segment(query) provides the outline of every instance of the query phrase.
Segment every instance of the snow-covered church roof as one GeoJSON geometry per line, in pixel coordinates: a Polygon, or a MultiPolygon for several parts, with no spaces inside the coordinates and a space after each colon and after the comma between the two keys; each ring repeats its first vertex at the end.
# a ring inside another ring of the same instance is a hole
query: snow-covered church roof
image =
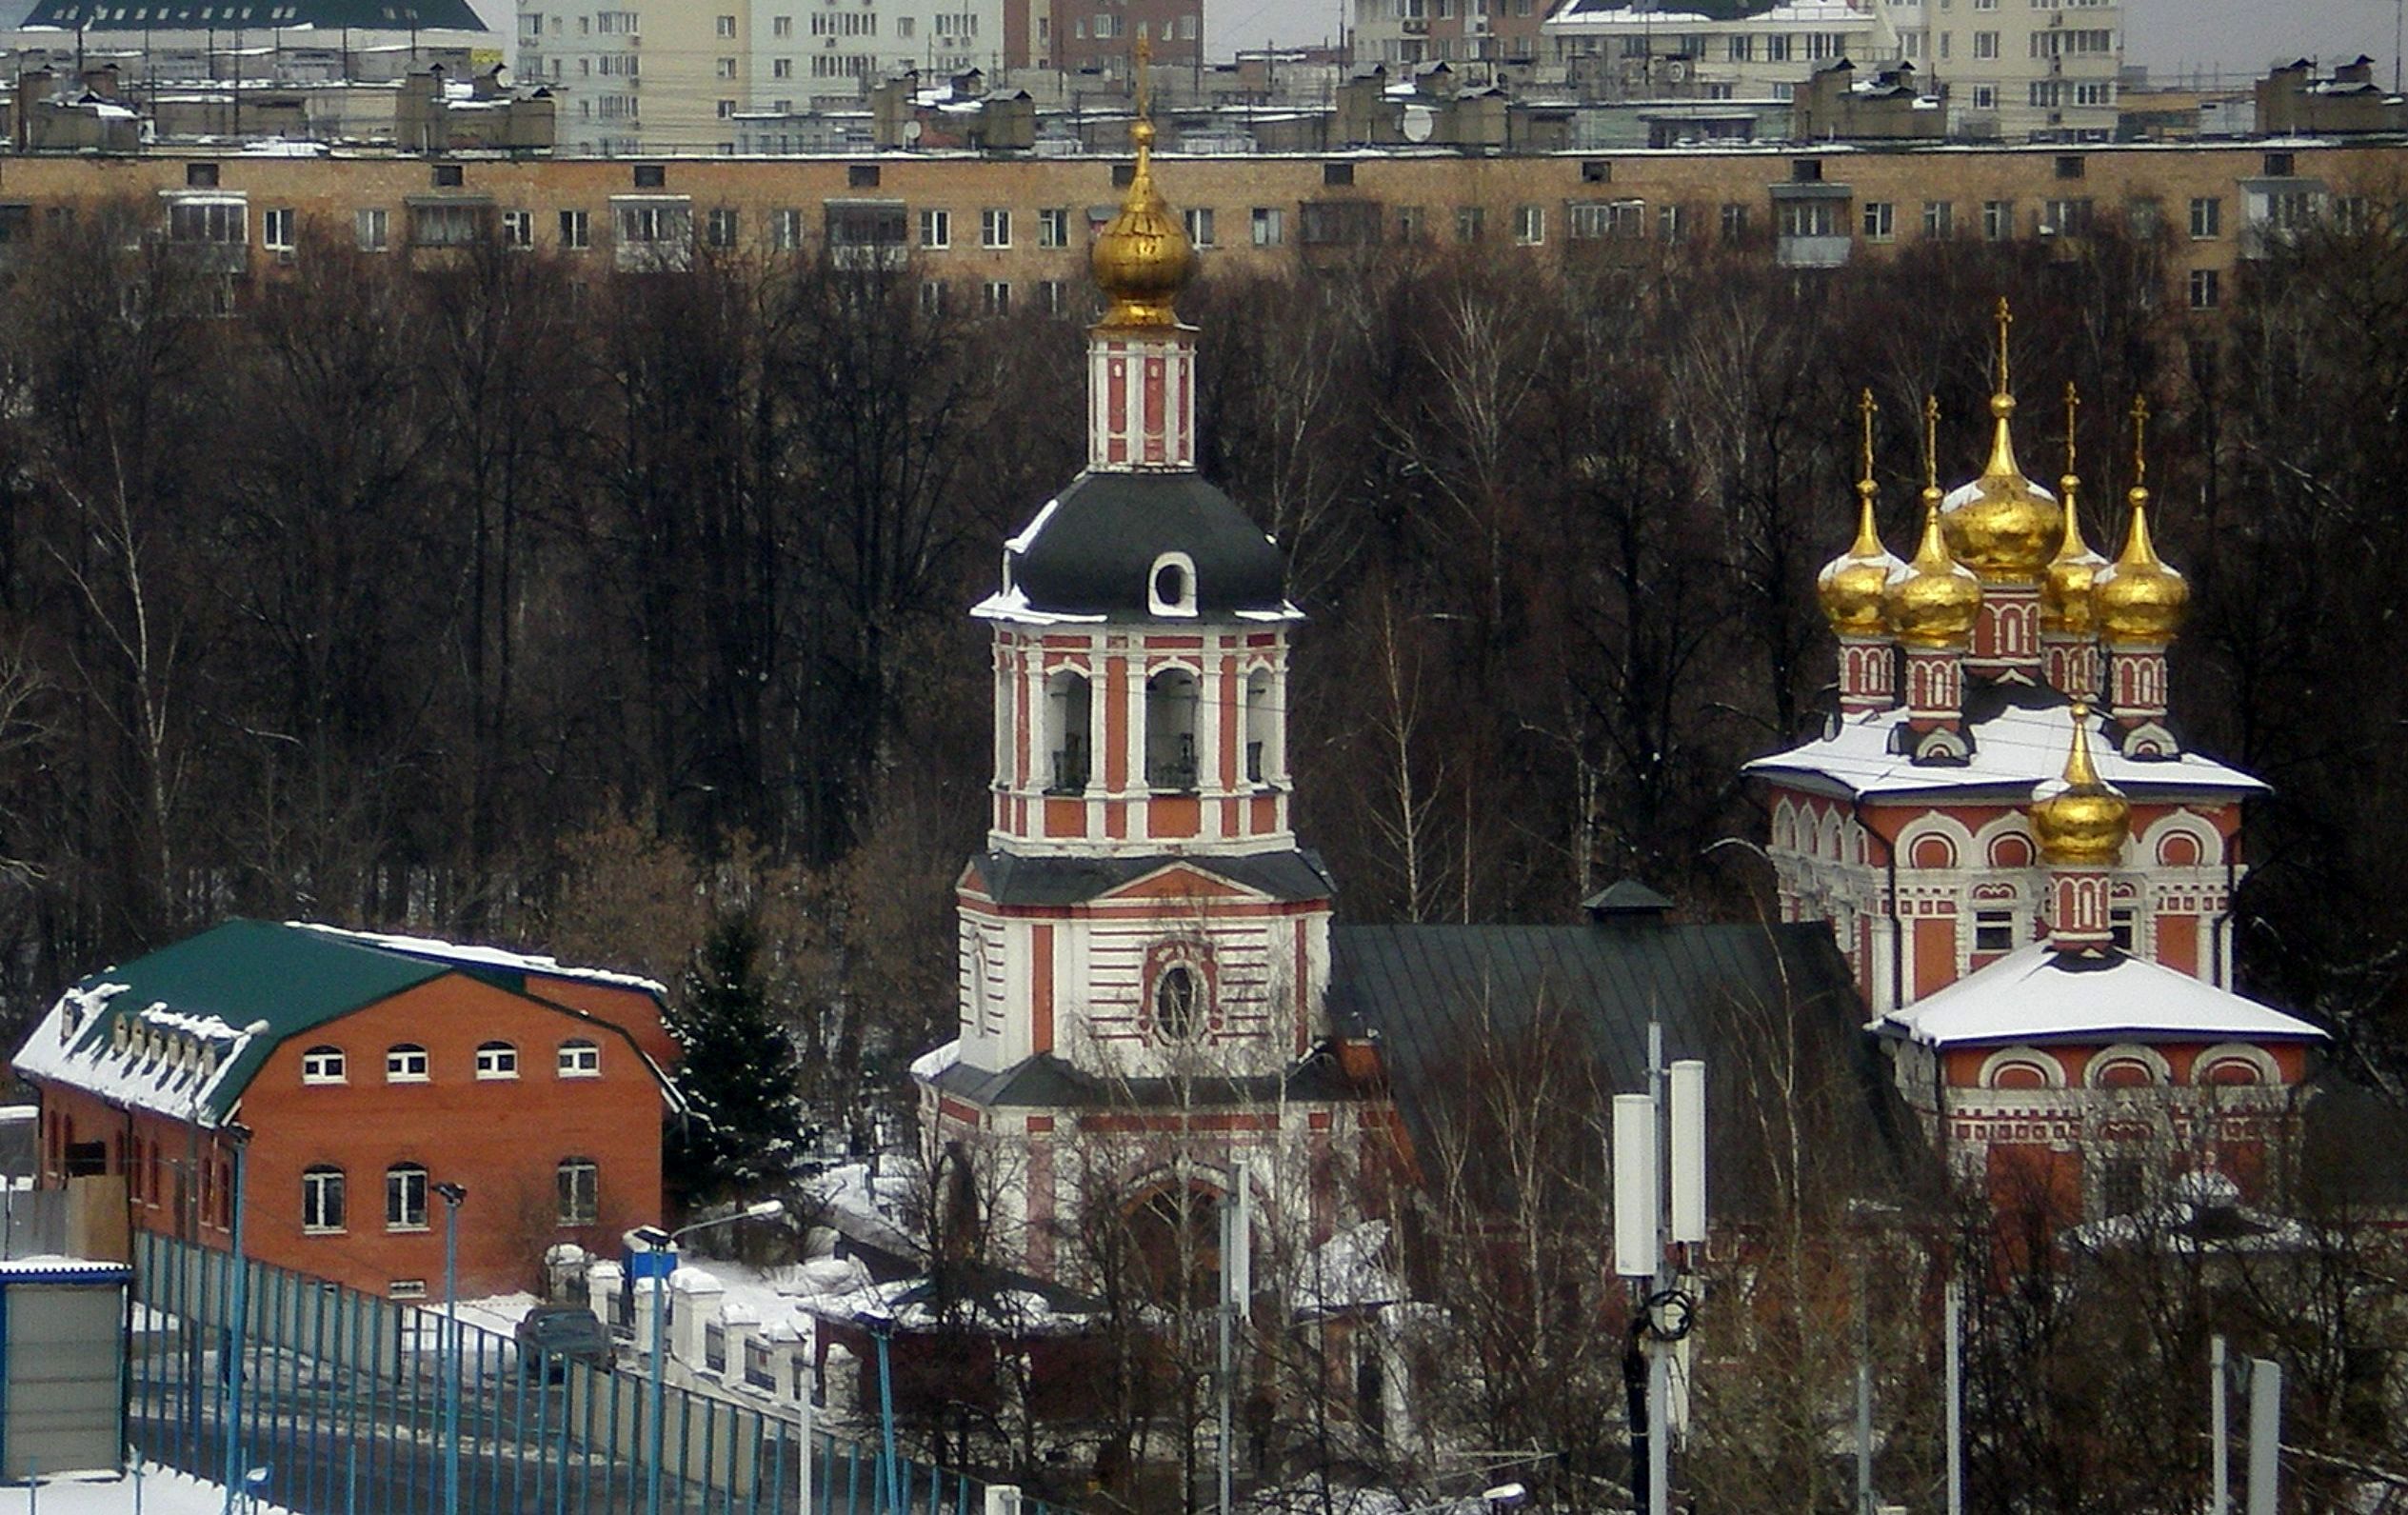
{"type": "Polygon", "coordinates": [[[2090,956],[2060,952],[2043,941],[2020,947],[1909,1007],[1890,1012],[1874,1023],[1872,1029],[1936,1047],[2051,1041],[2172,1040],[2211,1042],[2322,1040],[2324,1033],[2307,1022],[2181,972],[2118,951],[2090,956]]]}

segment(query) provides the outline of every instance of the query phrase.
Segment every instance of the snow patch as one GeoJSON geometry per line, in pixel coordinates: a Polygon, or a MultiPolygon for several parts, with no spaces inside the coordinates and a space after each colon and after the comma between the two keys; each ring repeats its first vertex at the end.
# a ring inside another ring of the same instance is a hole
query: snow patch
{"type": "Polygon", "coordinates": [[[565,966],[552,956],[516,952],[499,947],[448,942],[440,939],[347,929],[319,923],[289,921],[287,926],[413,957],[586,982],[641,990],[665,997],[668,989],[656,980],[602,968],[565,966]]]}

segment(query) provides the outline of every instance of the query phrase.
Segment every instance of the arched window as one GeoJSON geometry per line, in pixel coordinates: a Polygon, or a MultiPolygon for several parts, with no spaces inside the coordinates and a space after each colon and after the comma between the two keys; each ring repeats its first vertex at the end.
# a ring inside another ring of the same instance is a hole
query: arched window
{"type": "Polygon", "coordinates": [[[1197,787],[1198,769],[1196,745],[1198,685],[1194,673],[1171,668],[1153,674],[1146,683],[1145,729],[1146,781],[1153,788],[1185,791],[1197,787]]]}
{"type": "Polygon", "coordinates": [[[1053,793],[1076,793],[1084,791],[1089,783],[1090,683],[1085,674],[1072,669],[1054,672],[1047,683],[1045,740],[1049,765],[1046,790],[1053,793]]]}
{"type": "Polygon", "coordinates": [[[1283,770],[1279,744],[1280,726],[1273,701],[1273,682],[1269,669],[1258,668],[1248,675],[1244,686],[1245,703],[1245,770],[1247,782],[1259,785],[1272,782],[1283,770]]]}
{"type": "Polygon", "coordinates": [[[1195,564],[1187,553],[1166,550],[1156,559],[1148,579],[1148,608],[1151,615],[1191,617],[1197,613],[1195,564]]]}
{"type": "Polygon", "coordinates": [[[563,1078],[590,1078],[599,1076],[599,1046],[592,1041],[582,1039],[571,1039],[561,1044],[558,1052],[558,1075],[563,1078]]]}
{"type": "Polygon", "coordinates": [[[593,1160],[582,1157],[571,1157],[563,1160],[556,1168],[556,1223],[565,1226],[595,1225],[599,1214],[599,1168],[593,1160]]]}
{"type": "Polygon", "coordinates": [[[1196,970],[1187,964],[1173,964],[1163,968],[1157,977],[1153,994],[1154,1019],[1166,1037],[1184,1041],[1193,1034],[1202,999],[1202,986],[1196,970]]]}
{"type": "Polygon", "coordinates": [[[326,1234],[343,1232],[346,1228],[346,1184],[344,1170],[328,1166],[314,1166],[306,1169],[302,1177],[302,1204],[303,1228],[306,1234],[326,1234]]]}
{"type": "Polygon", "coordinates": [[[347,1062],[344,1050],[329,1045],[322,1045],[308,1049],[302,1054],[301,1074],[304,1085],[341,1084],[347,1082],[347,1062]]]}
{"type": "Polygon", "coordinates": [[[387,1083],[426,1082],[429,1079],[428,1057],[426,1047],[415,1044],[399,1044],[388,1048],[386,1075],[387,1083]]]}
{"type": "Polygon", "coordinates": [[[413,1164],[400,1164],[388,1168],[386,1175],[386,1224],[388,1231],[415,1231],[428,1229],[428,1175],[426,1167],[413,1164]]]}
{"type": "Polygon", "coordinates": [[[480,1080],[515,1080],[519,1073],[517,1048],[507,1042],[495,1041],[483,1044],[475,1050],[475,1076],[480,1080]]]}
{"type": "Polygon", "coordinates": [[[1214,988],[1208,944],[1183,940],[1159,943],[1147,954],[1144,987],[1145,1017],[1158,1036],[1169,1041],[1185,1042],[1213,1027],[1214,988]]]}

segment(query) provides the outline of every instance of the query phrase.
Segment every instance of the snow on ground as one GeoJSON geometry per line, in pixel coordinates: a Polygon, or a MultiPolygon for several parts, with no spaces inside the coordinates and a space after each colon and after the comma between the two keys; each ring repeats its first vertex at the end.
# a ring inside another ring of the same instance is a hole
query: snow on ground
{"type": "MultiPolygon", "coordinates": [[[[137,1481],[140,1485],[140,1507],[144,1515],[222,1515],[225,1488],[152,1465],[136,1474],[75,1473],[48,1477],[33,1490],[21,1485],[0,1485],[0,1515],[130,1515],[136,1508],[137,1481]]],[[[289,1515],[280,1508],[264,1503],[237,1507],[260,1515],[289,1515]]]]}
{"type": "MultiPolygon", "coordinates": [[[[458,1317],[463,1324],[480,1327],[505,1337],[511,1336],[520,1321],[533,1308],[544,1302],[530,1293],[516,1292],[481,1298],[462,1300],[457,1308],[458,1317]]],[[[432,1307],[440,1314],[442,1307],[438,1305],[432,1307]]]]}

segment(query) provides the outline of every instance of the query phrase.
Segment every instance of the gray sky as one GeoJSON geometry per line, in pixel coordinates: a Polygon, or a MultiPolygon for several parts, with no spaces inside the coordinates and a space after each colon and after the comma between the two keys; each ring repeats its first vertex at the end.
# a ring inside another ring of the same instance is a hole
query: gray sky
{"type": "MultiPolygon", "coordinates": [[[[2162,79],[2180,69],[2222,69],[2231,83],[2257,76],[2274,60],[2310,54],[2328,64],[2366,52],[2379,60],[2378,78],[2389,83],[2397,0],[2123,0],[2128,61],[2144,65],[2162,79]]],[[[1241,47],[1261,46],[1266,39],[1288,45],[1315,42],[1337,33],[1343,0],[1205,0],[1209,56],[1223,57],[1241,47]]]]}

